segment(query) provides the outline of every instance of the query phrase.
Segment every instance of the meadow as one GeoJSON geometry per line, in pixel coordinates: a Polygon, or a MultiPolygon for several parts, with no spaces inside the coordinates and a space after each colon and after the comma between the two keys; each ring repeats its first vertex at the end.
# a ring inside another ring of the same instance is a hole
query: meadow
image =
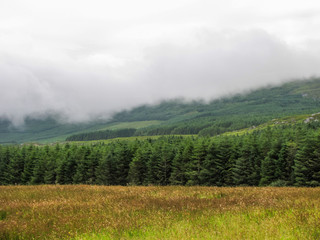
{"type": "Polygon", "coordinates": [[[41,185],[37,186],[0,186],[0,239],[72,239],[76,240],[85,239],[320,239],[320,188],[300,188],[248,187],[225,188],[213,187],[186,187],[170,186],[164,187],[152,186],[142,187],[130,186],[126,187],[114,186],[64,185],[41,185]]]}

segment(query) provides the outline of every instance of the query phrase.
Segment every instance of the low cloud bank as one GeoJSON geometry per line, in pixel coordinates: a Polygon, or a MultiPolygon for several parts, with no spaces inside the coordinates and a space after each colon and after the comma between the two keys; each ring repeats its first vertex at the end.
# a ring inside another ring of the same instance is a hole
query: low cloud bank
{"type": "Polygon", "coordinates": [[[320,58],[319,52],[309,48],[300,49],[292,47],[280,39],[261,30],[218,32],[203,30],[194,32],[192,36],[193,41],[179,45],[168,42],[156,43],[140,52],[141,57],[134,59],[118,59],[106,50],[96,49],[89,53],[77,55],[71,51],[45,51],[40,48],[30,49],[23,51],[26,47],[14,51],[2,47],[0,58],[0,118],[8,119],[16,126],[23,124],[25,117],[41,118],[49,114],[57,114],[62,116],[63,121],[72,122],[83,122],[98,118],[108,119],[116,112],[143,104],[152,104],[161,100],[182,97],[186,99],[200,99],[211,100],[228,94],[241,92],[270,84],[275,84],[295,78],[303,78],[319,74],[320,58]]]}

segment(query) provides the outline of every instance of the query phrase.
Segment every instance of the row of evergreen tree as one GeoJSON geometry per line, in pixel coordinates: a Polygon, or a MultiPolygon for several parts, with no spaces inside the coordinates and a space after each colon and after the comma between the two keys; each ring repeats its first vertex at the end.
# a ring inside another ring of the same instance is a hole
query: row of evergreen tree
{"type": "Polygon", "coordinates": [[[155,139],[128,141],[115,141],[108,143],[84,144],[72,144],[37,146],[0,146],[0,185],[15,184],[90,184],[113,185],[197,185],[220,186],[238,186],[242,185],[255,186],[264,186],[268,185],[281,186],[289,185],[300,186],[320,186],[320,150],[319,123],[312,123],[270,128],[239,136],[223,136],[211,138],[173,137],[163,137],[155,139]]]}
{"type": "Polygon", "coordinates": [[[73,135],[66,138],[66,141],[87,141],[96,140],[109,139],[121,137],[130,137],[134,135],[136,131],[136,129],[132,128],[126,128],[128,129],[124,129],[108,130],[98,131],[83,133],[73,135]]]}

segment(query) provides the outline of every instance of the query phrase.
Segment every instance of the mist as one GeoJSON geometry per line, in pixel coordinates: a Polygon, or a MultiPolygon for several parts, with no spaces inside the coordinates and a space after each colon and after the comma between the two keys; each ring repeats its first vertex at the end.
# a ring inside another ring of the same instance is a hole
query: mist
{"type": "Polygon", "coordinates": [[[250,90],[271,84],[277,84],[294,79],[320,75],[320,36],[316,30],[320,24],[318,10],[319,4],[313,1],[303,6],[293,1],[286,3],[293,8],[287,8],[285,4],[277,7],[276,13],[271,10],[277,3],[273,1],[263,9],[252,1],[245,1],[240,5],[231,1],[221,4],[204,1],[165,1],[154,6],[146,1],[139,1],[132,5],[127,0],[114,5],[97,1],[72,1],[68,4],[58,1],[47,6],[40,1],[33,0],[27,5],[21,1],[12,1],[9,5],[1,4],[0,19],[0,118],[9,120],[16,126],[22,125],[26,117],[37,119],[56,114],[62,122],[82,122],[98,119],[110,119],[114,113],[143,104],[153,104],[162,100],[179,98],[211,100],[227,95],[250,90]]]}

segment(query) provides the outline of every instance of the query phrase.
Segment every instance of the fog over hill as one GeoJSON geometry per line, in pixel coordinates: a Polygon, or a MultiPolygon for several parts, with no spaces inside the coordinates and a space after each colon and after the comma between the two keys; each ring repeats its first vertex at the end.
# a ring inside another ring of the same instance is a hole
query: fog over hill
{"type": "Polygon", "coordinates": [[[20,0],[13,0],[0,5],[0,118],[9,120],[16,126],[23,124],[25,117],[40,119],[50,114],[58,115],[63,122],[82,122],[98,118],[108,119],[116,112],[147,103],[155,103],[165,99],[183,98],[208,100],[270,84],[276,84],[293,79],[319,75],[320,71],[320,36],[318,32],[320,21],[320,3],[316,1],[269,1],[263,4],[250,0],[238,2],[229,0],[223,2],[213,1],[180,0],[155,2],[140,0],[133,2],[124,0],[114,3],[97,0],[67,1],[56,1],[52,2],[33,0],[27,2],[20,0]]]}

